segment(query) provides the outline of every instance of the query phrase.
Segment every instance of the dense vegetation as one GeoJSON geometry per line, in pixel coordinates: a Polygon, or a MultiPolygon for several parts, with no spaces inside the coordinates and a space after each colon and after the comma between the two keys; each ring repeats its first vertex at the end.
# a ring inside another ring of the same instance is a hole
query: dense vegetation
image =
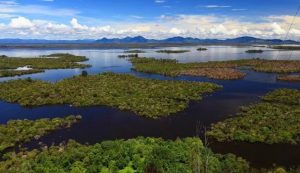
{"type": "Polygon", "coordinates": [[[281,75],[277,77],[278,80],[287,81],[300,81],[300,75],[281,75]]]}
{"type": "Polygon", "coordinates": [[[245,173],[249,171],[249,166],[247,162],[240,158],[238,158],[231,154],[225,155],[220,155],[212,153],[209,149],[205,148],[202,143],[198,138],[189,138],[173,141],[151,138],[136,138],[138,139],[107,141],[93,145],[82,145],[70,140],[67,145],[61,146],[54,146],[46,148],[41,151],[36,150],[28,152],[14,153],[7,154],[4,161],[0,162],[0,172],[13,173],[25,172],[28,173],[44,172],[67,173],[118,173],[132,173],[136,172],[140,173],[147,172],[170,173],[186,173],[197,172],[220,173],[230,172],[231,173],[245,173]]]}
{"type": "Polygon", "coordinates": [[[36,69],[31,69],[29,70],[0,70],[0,77],[8,77],[19,76],[28,74],[32,74],[37,73],[44,72],[44,70],[36,69]]]}
{"type": "Polygon", "coordinates": [[[236,116],[219,123],[213,125],[211,131],[208,132],[208,135],[215,138],[219,141],[228,141],[235,140],[240,141],[257,142],[261,142],[270,144],[279,143],[285,143],[296,144],[300,142],[300,91],[291,89],[280,89],[272,92],[263,97],[262,98],[263,102],[246,107],[242,107],[240,113],[236,116]]]}
{"type": "Polygon", "coordinates": [[[300,61],[294,60],[295,61],[281,60],[273,60],[251,59],[242,60],[222,61],[215,61],[199,63],[179,63],[175,60],[170,59],[166,59],[144,58],[139,57],[135,58],[130,59],[133,65],[133,69],[140,72],[151,73],[155,73],[169,76],[188,75],[206,76],[211,78],[218,79],[236,79],[241,78],[246,75],[233,68],[248,66],[257,71],[266,72],[288,73],[289,72],[300,72],[300,61]]]}
{"type": "Polygon", "coordinates": [[[46,69],[57,69],[78,68],[84,68],[89,66],[89,65],[77,63],[80,62],[87,61],[87,58],[83,56],[77,56],[69,54],[52,54],[50,55],[45,55],[40,57],[34,58],[22,58],[14,57],[0,56],[0,77],[4,77],[20,75],[36,73],[42,72],[46,69]],[[23,66],[28,66],[33,69],[25,70],[19,70],[21,71],[15,70],[20,67],[25,67],[23,66]]]}
{"type": "Polygon", "coordinates": [[[235,69],[227,68],[195,68],[197,69],[185,70],[181,71],[181,75],[201,76],[203,76],[215,79],[228,80],[239,79],[243,78],[246,74],[239,71],[235,69]]]}
{"type": "Polygon", "coordinates": [[[0,152],[10,147],[13,147],[17,145],[22,143],[27,142],[33,139],[37,139],[46,134],[54,130],[62,128],[67,128],[78,121],[82,117],[78,116],[69,116],[65,118],[44,119],[40,119],[35,121],[29,120],[13,120],[9,121],[6,125],[0,125],[0,152]]]}
{"type": "Polygon", "coordinates": [[[128,51],[124,51],[124,53],[136,54],[141,53],[147,53],[145,51],[141,50],[126,50],[128,51]]]}
{"type": "Polygon", "coordinates": [[[205,51],[209,49],[206,48],[198,48],[197,51],[205,51]]]}
{"type": "Polygon", "coordinates": [[[246,53],[263,53],[263,50],[247,50],[246,53]]]}
{"type": "Polygon", "coordinates": [[[97,75],[79,76],[63,80],[54,84],[36,80],[17,80],[0,83],[0,98],[6,101],[19,103],[24,106],[36,106],[50,104],[72,104],[76,106],[83,106],[104,105],[116,107],[122,110],[130,110],[140,115],[148,117],[155,118],[162,116],[166,116],[183,110],[188,106],[189,101],[196,101],[202,99],[201,95],[212,92],[215,90],[220,88],[220,86],[210,83],[206,83],[179,81],[167,81],[144,79],[135,77],[130,75],[126,75],[110,73],[104,73],[106,74],[97,75]]]}
{"type": "Polygon", "coordinates": [[[165,53],[169,54],[176,53],[182,53],[191,52],[188,50],[159,50],[155,52],[160,53],[165,53]]]}

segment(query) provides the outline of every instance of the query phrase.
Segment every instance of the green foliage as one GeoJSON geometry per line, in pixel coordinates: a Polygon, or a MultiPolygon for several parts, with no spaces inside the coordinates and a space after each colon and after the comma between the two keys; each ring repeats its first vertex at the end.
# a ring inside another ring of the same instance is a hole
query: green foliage
{"type": "MultiPolygon", "coordinates": [[[[198,76],[206,76],[217,79],[231,79],[231,77],[227,77],[226,74],[229,76],[233,73],[227,73],[228,69],[229,68],[234,68],[248,66],[257,71],[266,72],[286,73],[293,72],[300,72],[300,60],[274,60],[252,59],[239,60],[225,61],[216,61],[193,63],[179,63],[175,60],[168,59],[164,59],[146,58],[137,57],[129,59],[133,65],[133,69],[140,72],[160,74],[170,76],[178,76],[182,74],[186,74],[186,71],[193,70],[198,70],[202,71],[203,68],[210,69],[207,73],[199,73],[198,76]],[[219,75],[215,75],[215,68],[218,68],[218,72],[224,69],[223,72],[225,74],[225,77],[221,77],[219,75]]],[[[235,75],[236,76],[244,76],[240,74],[235,75]]],[[[237,70],[234,71],[238,72],[237,70]]]]}
{"type": "Polygon", "coordinates": [[[40,119],[35,121],[29,120],[13,120],[9,121],[6,125],[0,125],[0,152],[10,147],[13,147],[24,142],[27,142],[35,138],[36,139],[52,131],[57,129],[70,127],[70,126],[78,121],[81,117],[79,116],[69,116],[65,118],[44,119],[40,119]]]}
{"type": "Polygon", "coordinates": [[[176,53],[182,53],[191,52],[188,50],[159,50],[155,52],[160,53],[165,53],[169,54],[176,53]]]}
{"type": "Polygon", "coordinates": [[[8,77],[19,76],[29,74],[39,73],[44,72],[44,70],[38,69],[33,69],[29,70],[0,70],[0,77],[8,77]]]}
{"type": "Polygon", "coordinates": [[[220,88],[218,85],[210,83],[205,83],[181,81],[167,81],[144,79],[128,75],[109,73],[98,75],[89,75],[85,77],[79,76],[63,80],[55,84],[36,80],[30,82],[25,80],[17,80],[0,83],[0,98],[9,102],[14,102],[19,103],[24,106],[36,106],[52,104],[72,104],[76,106],[92,106],[103,105],[116,107],[122,110],[129,110],[146,117],[156,118],[169,115],[185,109],[190,101],[197,101],[202,99],[201,95],[210,93],[220,88]]]}
{"type": "Polygon", "coordinates": [[[234,140],[238,141],[257,142],[261,142],[270,144],[279,143],[285,143],[296,144],[300,142],[300,91],[296,90],[286,89],[280,89],[272,92],[268,94],[262,98],[264,102],[256,104],[246,107],[242,107],[240,113],[236,116],[219,123],[213,125],[211,131],[208,132],[208,135],[215,138],[219,141],[230,141],[234,140]]]}
{"type": "Polygon", "coordinates": [[[247,50],[246,53],[263,53],[265,51],[261,50],[247,50]]]}
{"type": "Polygon", "coordinates": [[[21,58],[13,57],[1,56],[0,59],[0,77],[16,76],[19,75],[29,74],[42,72],[46,69],[57,69],[78,68],[82,68],[89,67],[89,65],[77,63],[81,62],[89,60],[86,57],[82,56],[77,56],[69,54],[51,54],[49,55],[45,55],[38,58],[21,58]],[[28,66],[33,69],[27,70],[22,70],[18,71],[14,69],[21,67],[25,67],[23,66],[28,66]]]}
{"type": "MultiPolygon", "coordinates": [[[[202,142],[197,138],[188,138],[181,140],[172,141],[153,138],[135,138],[137,139],[124,140],[106,141],[93,145],[82,145],[70,140],[66,146],[53,146],[40,152],[36,150],[28,152],[17,153],[10,153],[6,155],[6,160],[0,162],[0,172],[12,173],[23,172],[55,172],[68,173],[72,172],[103,173],[117,172],[122,173],[131,173],[135,172],[142,173],[150,169],[162,173],[192,173],[195,168],[195,157],[200,158],[197,160],[200,172],[204,172],[205,168],[204,164],[206,156],[202,153],[211,152],[203,146],[202,142]]],[[[238,158],[233,155],[219,155],[211,153],[208,166],[208,173],[223,173],[227,171],[233,173],[247,173],[249,169],[248,163],[242,159],[238,158]]]]}
{"type": "Polygon", "coordinates": [[[84,70],[84,71],[81,72],[81,76],[84,77],[88,76],[88,72],[84,70]]]}

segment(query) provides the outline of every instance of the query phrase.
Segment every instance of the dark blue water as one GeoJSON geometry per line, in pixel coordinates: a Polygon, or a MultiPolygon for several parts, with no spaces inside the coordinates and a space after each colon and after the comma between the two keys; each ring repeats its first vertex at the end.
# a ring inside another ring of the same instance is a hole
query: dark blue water
{"type": "MultiPolygon", "coordinates": [[[[109,71],[120,73],[129,73],[139,77],[166,80],[181,80],[213,82],[222,85],[223,89],[205,97],[201,102],[192,102],[186,110],[169,117],[156,120],[144,118],[138,116],[131,112],[126,112],[113,108],[103,106],[93,107],[71,107],[68,105],[59,105],[45,106],[34,108],[24,108],[17,104],[0,102],[0,123],[5,123],[11,119],[33,119],[59,117],[63,117],[69,115],[82,115],[83,118],[81,122],[66,130],[59,130],[27,145],[29,148],[36,147],[40,141],[49,145],[53,143],[57,144],[68,139],[73,139],[79,142],[92,144],[105,140],[134,138],[138,136],[157,137],[161,137],[167,139],[174,139],[178,137],[189,137],[199,135],[196,130],[199,124],[209,127],[213,123],[220,121],[238,112],[240,106],[244,106],[258,102],[260,97],[268,92],[278,88],[293,88],[300,89],[300,84],[296,83],[280,82],[276,81],[276,74],[266,73],[260,73],[249,70],[244,70],[248,74],[245,79],[229,81],[213,80],[207,78],[184,76],[174,78],[135,72],[130,70],[131,64],[125,60],[116,57],[124,51],[120,50],[61,50],[57,51],[53,50],[0,50],[0,54],[4,54],[14,56],[35,56],[57,52],[67,52],[79,55],[84,55],[91,59],[87,63],[93,65],[93,67],[86,69],[89,73],[94,74],[109,71]]],[[[245,143],[223,143],[211,142],[210,147],[215,151],[221,153],[234,153],[250,161],[254,166],[261,167],[270,167],[275,163],[278,165],[291,166],[300,164],[300,146],[282,145],[249,144],[245,143]]],[[[80,74],[82,70],[74,69],[69,70],[50,70],[43,73],[23,76],[54,82],[71,76],[80,74]]],[[[227,47],[227,53],[224,47],[211,48],[227,55],[231,57],[244,58],[243,49],[227,47]]],[[[198,56],[199,52],[194,52],[194,54],[188,53],[187,56],[196,61],[196,58],[203,58],[198,61],[204,61],[206,56],[198,56]]],[[[171,55],[163,55],[154,53],[153,50],[146,50],[153,56],[166,56],[167,58],[171,55]]],[[[182,61],[185,54],[179,54],[176,58],[182,61]]],[[[17,78],[2,78],[2,80],[9,80],[17,78]]],[[[213,57],[207,55],[209,59],[213,57]]]]}

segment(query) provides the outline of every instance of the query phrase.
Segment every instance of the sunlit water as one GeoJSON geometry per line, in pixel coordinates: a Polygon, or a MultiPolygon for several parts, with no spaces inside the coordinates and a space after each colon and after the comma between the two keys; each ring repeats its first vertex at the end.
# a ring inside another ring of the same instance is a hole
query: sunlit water
{"type": "MultiPolygon", "coordinates": [[[[11,119],[35,119],[47,117],[63,117],[69,115],[83,115],[82,121],[69,129],[57,131],[27,145],[30,148],[37,146],[40,141],[47,144],[58,143],[69,139],[73,139],[79,142],[93,144],[104,140],[123,139],[133,138],[138,136],[153,137],[160,137],[168,139],[174,139],[178,137],[188,137],[202,135],[196,133],[197,126],[202,125],[209,126],[214,123],[233,115],[238,111],[240,106],[248,105],[259,101],[259,97],[277,88],[295,88],[300,89],[300,83],[276,82],[276,74],[266,73],[260,73],[249,70],[244,70],[248,75],[242,80],[229,81],[213,80],[202,77],[192,77],[184,76],[174,78],[135,72],[131,70],[131,64],[125,59],[118,58],[118,55],[123,54],[123,50],[119,49],[103,50],[51,50],[19,49],[0,49],[0,55],[4,55],[18,57],[28,57],[44,55],[55,53],[68,53],[87,56],[90,61],[84,62],[93,66],[85,70],[90,74],[96,74],[109,71],[120,73],[128,73],[139,77],[166,80],[181,80],[214,82],[218,84],[223,85],[223,89],[205,97],[201,102],[194,102],[190,104],[189,108],[170,117],[154,120],[140,117],[130,112],[126,112],[104,106],[92,107],[83,107],[79,108],[66,105],[61,105],[45,106],[34,108],[24,108],[17,104],[13,104],[4,102],[0,102],[0,123],[5,123],[11,119]]],[[[188,49],[192,51],[188,53],[178,54],[163,54],[154,52],[158,49],[145,49],[146,53],[139,55],[147,57],[164,58],[176,59],[180,62],[196,62],[230,60],[251,58],[280,59],[300,59],[300,52],[296,51],[278,51],[265,48],[265,52],[261,54],[248,54],[244,51],[251,49],[261,49],[263,48],[220,46],[206,46],[209,51],[198,52],[195,47],[166,48],[175,50],[188,49]]],[[[280,145],[249,144],[241,143],[232,143],[226,144],[211,142],[211,147],[214,151],[222,153],[234,153],[247,159],[255,166],[262,167],[270,167],[275,163],[279,165],[291,166],[300,164],[300,146],[280,145]]],[[[9,78],[0,78],[0,81],[31,77],[31,78],[54,82],[80,74],[83,69],[65,69],[61,70],[48,70],[44,73],[35,74],[9,78]]]]}

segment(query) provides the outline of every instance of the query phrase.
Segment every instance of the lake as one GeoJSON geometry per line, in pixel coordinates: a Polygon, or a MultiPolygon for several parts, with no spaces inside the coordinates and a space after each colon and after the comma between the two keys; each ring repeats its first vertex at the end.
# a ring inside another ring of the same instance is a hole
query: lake
{"type": "MultiPolygon", "coordinates": [[[[66,130],[59,130],[43,137],[38,141],[34,141],[26,144],[27,147],[33,148],[39,145],[40,141],[49,145],[53,143],[57,144],[68,139],[73,139],[79,142],[92,144],[105,140],[124,139],[133,138],[138,136],[153,137],[161,137],[167,139],[175,139],[178,137],[190,137],[198,135],[202,136],[202,133],[197,134],[197,127],[202,126],[209,126],[213,123],[220,121],[238,112],[240,106],[248,105],[259,101],[259,97],[275,89],[282,88],[291,88],[300,89],[300,83],[276,82],[276,74],[255,72],[251,70],[242,70],[248,74],[244,79],[230,81],[214,80],[203,77],[179,76],[181,77],[166,77],[159,75],[139,73],[131,70],[132,65],[125,59],[118,58],[118,55],[123,54],[123,50],[119,49],[97,50],[89,49],[79,50],[73,50],[17,49],[0,49],[0,55],[20,57],[28,57],[51,54],[52,53],[68,53],[87,56],[90,60],[84,63],[92,64],[92,67],[85,69],[89,74],[96,74],[109,71],[120,73],[128,73],[139,77],[166,80],[183,80],[213,82],[222,85],[223,89],[205,97],[202,101],[191,103],[188,109],[169,117],[156,120],[144,118],[136,115],[131,112],[125,112],[117,109],[104,106],[92,107],[73,107],[69,105],[59,105],[45,106],[33,108],[24,108],[17,104],[13,104],[4,102],[0,102],[0,123],[5,123],[11,119],[32,119],[60,117],[71,115],[82,115],[83,118],[81,122],[66,130]]],[[[191,50],[191,52],[180,54],[163,54],[154,52],[159,49],[145,49],[146,53],[139,55],[147,57],[176,59],[180,62],[198,62],[228,60],[244,59],[251,58],[280,59],[300,59],[300,52],[296,51],[279,51],[266,48],[223,46],[206,46],[209,51],[198,52],[196,47],[183,47],[161,48],[165,49],[179,50],[186,49],[191,50]],[[244,52],[250,49],[263,49],[265,53],[257,54],[248,54],[244,52]]],[[[224,153],[233,153],[250,161],[253,166],[260,167],[271,167],[273,164],[287,166],[299,165],[300,161],[300,145],[285,145],[281,144],[275,145],[241,143],[220,143],[211,141],[210,146],[215,152],[224,153]]],[[[46,70],[46,72],[18,77],[0,78],[0,81],[4,81],[28,77],[53,82],[81,74],[82,69],[64,69],[62,70],[46,70]]]]}

